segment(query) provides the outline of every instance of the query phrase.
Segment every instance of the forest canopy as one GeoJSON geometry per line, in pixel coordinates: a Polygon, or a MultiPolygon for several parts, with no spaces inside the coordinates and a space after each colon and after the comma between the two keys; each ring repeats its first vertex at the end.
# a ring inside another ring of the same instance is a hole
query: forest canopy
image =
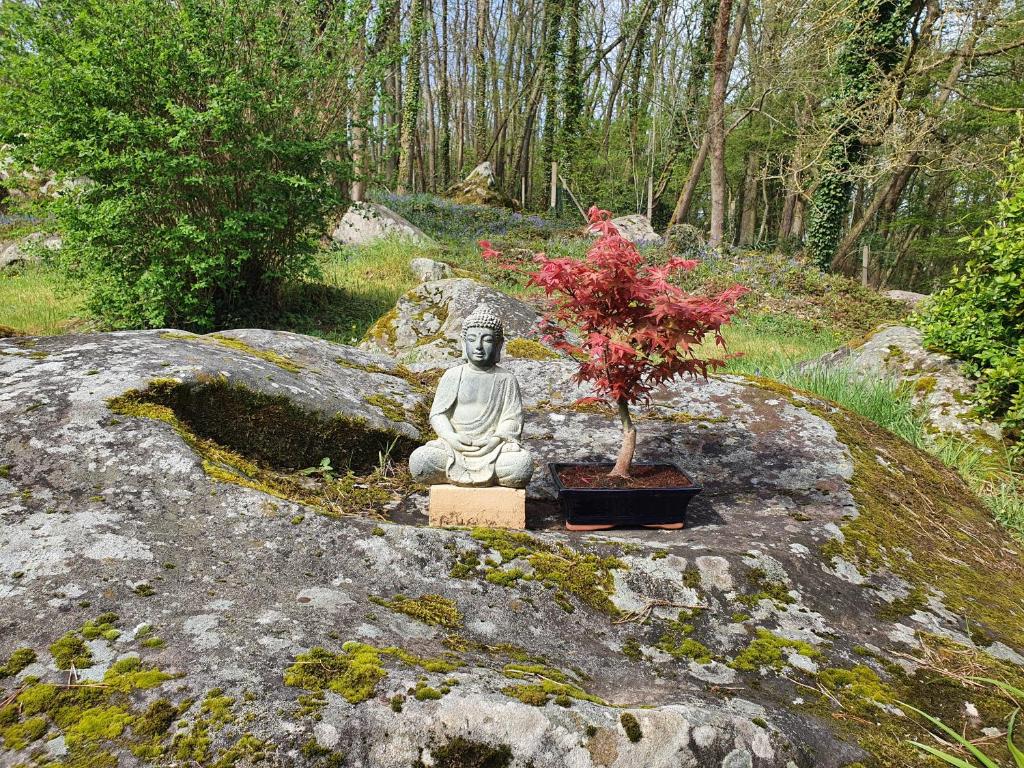
{"type": "MultiPolygon", "coordinates": [[[[503,192],[531,211],[548,208],[555,179],[559,202],[570,212],[594,204],[621,213],[647,213],[658,229],[683,222],[708,232],[711,242],[785,251],[803,248],[822,266],[859,275],[864,247],[870,251],[870,281],[877,286],[931,291],[968,257],[962,241],[996,213],[1008,149],[1020,143],[1024,80],[1024,10],[1018,0],[685,0],[316,0],[189,0],[174,4],[148,0],[72,3],[5,1],[0,56],[0,137],[23,161],[52,168],[68,178],[101,176],[106,163],[160,189],[158,209],[200,176],[203,184],[226,170],[219,153],[226,137],[253,171],[266,162],[300,163],[277,179],[310,199],[310,210],[272,209],[295,220],[297,232],[285,235],[300,251],[301,228],[322,212],[311,200],[362,199],[371,191],[442,193],[481,161],[490,161],[503,192]],[[207,165],[201,173],[149,153],[154,142],[207,165]],[[193,34],[204,18],[229,20],[209,23],[207,41],[193,34]]],[[[256,229],[276,243],[282,226],[265,218],[256,229]]]]}

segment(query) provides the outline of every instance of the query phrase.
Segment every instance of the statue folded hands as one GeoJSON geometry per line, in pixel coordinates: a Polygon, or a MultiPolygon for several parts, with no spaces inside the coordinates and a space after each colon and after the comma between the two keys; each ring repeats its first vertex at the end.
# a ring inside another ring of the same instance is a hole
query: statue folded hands
{"type": "Polygon", "coordinates": [[[501,319],[484,305],[480,305],[463,323],[464,350],[468,362],[446,371],[439,382],[430,413],[430,423],[439,437],[414,451],[409,460],[410,470],[415,480],[428,484],[450,483],[461,486],[498,486],[525,488],[533,472],[533,458],[520,442],[523,426],[522,402],[518,382],[513,374],[497,366],[504,341],[501,319]]]}

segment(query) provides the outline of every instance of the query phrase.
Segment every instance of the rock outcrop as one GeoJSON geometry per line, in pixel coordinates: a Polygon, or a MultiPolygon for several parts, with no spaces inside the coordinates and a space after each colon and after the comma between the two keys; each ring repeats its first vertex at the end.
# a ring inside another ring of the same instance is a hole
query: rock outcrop
{"type": "Polygon", "coordinates": [[[976,416],[973,397],[975,384],[961,372],[959,363],[947,355],[926,349],[923,344],[921,330],[899,325],[882,327],[864,338],[830,353],[806,365],[830,367],[843,366],[867,377],[887,377],[908,383],[912,390],[914,402],[922,408],[928,425],[933,432],[971,438],[1001,439],[1001,428],[996,424],[976,416]]]}
{"type": "Polygon", "coordinates": [[[437,245],[434,241],[417,227],[389,208],[372,202],[356,202],[350,206],[331,234],[331,239],[336,243],[343,245],[368,245],[390,237],[401,239],[423,246],[437,245]]]}
{"type": "Polygon", "coordinates": [[[540,316],[532,307],[501,292],[468,278],[451,278],[422,284],[401,297],[394,308],[370,328],[362,346],[377,353],[394,356],[400,362],[416,370],[447,367],[462,360],[461,332],[463,320],[471,314],[480,303],[488,303],[503,319],[507,343],[505,351],[506,357],[558,357],[556,353],[530,338],[540,316]]]}
{"type": "Polygon", "coordinates": [[[882,295],[892,300],[902,303],[911,309],[915,309],[920,303],[929,297],[928,295],[904,290],[887,290],[882,292],[882,295]]]}
{"type": "Polygon", "coordinates": [[[40,233],[31,233],[18,242],[5,244],[0,244],[0,271],[6,268],[41,262],[44,250],[53,252],[59,250],[62,246],[62,241],[59,236],[40,233]]]}
{"type": "Polygon", "coordinates": [[[422,282],[431,282],[452,277],[452,268],[447,264],[426,258],[415,258],[410,261],[410,268],[416,276],[422,282]]]}
{"type": "Polygon", "coordinates": [[[640,213],[612,219],[620,234],[626,239],[639,246],[659,246],[665,244],[665,239],[654,230],[648,218],[640,213]]]}
{"type": "MultiPolygon", "coordinates": [[[[413,765],[584,768],[925,766],[905,739],[931,739],[895,702],[909,701],[975,737],[980,727],[1002,727],[1010,705],[958,682],[966,674],[1020,682],[1024,645],[1024,559],[955,474],[885,431],[833,405],[768,382],[729,377],[664,386],[637,415],[639,460],[673,460],[703,483],[684,531],[621,530],[568,535],[560,526],[545,471],[529,487],[531,532],[423,528],[425,493],[402,480],[402,457],[425,436],[422,415],[432,387],[385,357],[289,333],[243,330],[210,336],[153,331],[0,341],[0,764],[54,761],[81,766],[204,765],[407,767],[413,765]],[[965,702],[981,717],[965,721],[965,702]]],[[[611,410],[573,404],[586,392],[572,384],[573,361],[506,360],[524,388],[529,449],[544,460],[611,458],[621,438],[611,410]]]]}
{"type": "Polygon", "coordinates": [[[446,196],[457,203],[469,205],[483,205],[503,207],[518,210],[519,205],[500,190],[497,184],[492,166],[489,161],[484,161],[474,168],[464,180],[455,184],[447,190],[446,196]]]}

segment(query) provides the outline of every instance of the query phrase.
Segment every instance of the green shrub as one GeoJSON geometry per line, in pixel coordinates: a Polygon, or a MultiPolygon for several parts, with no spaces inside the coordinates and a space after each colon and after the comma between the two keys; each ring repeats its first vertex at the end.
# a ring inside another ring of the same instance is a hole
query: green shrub
{"type": "Polygon", "coordinates": [[[924,333],[925,343],[963,360],[965,373],[979,379],[977,397],[985,414],[1000,421],[1010,439],[1019,439],[1024,428],[1024,155],[1018,154],[1011,159],[1004,185],[1008,195],[998,206],[998,217],[969,240],[970,257],[962,272],[955,275],[946,289],[936,294],[914,319],[924,333]]]}
{"type": "Polygon", "coordinates": [[[314,271],[315,234],[327,212],[339,203],[334,183],[346,170],[333,160],[343,139],[334,126],[351,68],[345,57],[351,38],[343,27],[345,4],[317,6],[283,0],[89,0],[11,0],[0,5],[0,140],[13,144],[16,161],[52,170],[65,191],[50,206],[64,236],[63,262],[89,285],[88,307],[112,328],[169,325],[207,330],[259,303],[274,302],[284,280],[314,271]]]}

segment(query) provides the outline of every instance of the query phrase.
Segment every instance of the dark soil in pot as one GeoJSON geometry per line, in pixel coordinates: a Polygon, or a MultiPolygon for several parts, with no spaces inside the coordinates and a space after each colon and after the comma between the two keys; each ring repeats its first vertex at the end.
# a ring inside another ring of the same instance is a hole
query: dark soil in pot
{"type": "Polygon", "coordinates": [[[581,489],[586,488],[668,488],[691,487],[693,483],[690,478],[671,465],[641,465],[632,467],[630,478],[613,477],[608,474],[608,468],[594,465],[568,465],[560,469],[557,476],[565,488],[581,489]]]}

